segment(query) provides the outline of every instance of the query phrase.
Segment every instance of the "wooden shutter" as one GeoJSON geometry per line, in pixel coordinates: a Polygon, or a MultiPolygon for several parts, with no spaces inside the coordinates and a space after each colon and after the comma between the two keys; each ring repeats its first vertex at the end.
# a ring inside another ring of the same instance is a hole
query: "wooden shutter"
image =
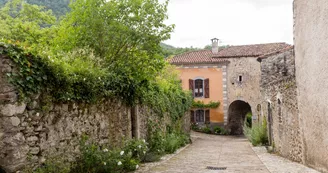
{"type": "Polygon", "coordinates": [[[205,123],[208,124],[210,123],[210,110],[205,110],[205,123]]]}
{"type": "Polygon", "coordinates": [[[192,110],[190,111],[191,123],[194,123],[195,121],[195,112],[192,110]]]}
{"type": "Polygon", "coordinates": [[[190,79],[189,80],[189,88],[192,92],[193,97],[194,95],[194,80],[190,79]]]}
{"type": "Polygon", "coordinates": [[[209,98],[210,96],[210,95],[209,91],[210,93],[209,88],[209,79],[205,79],[204,82],[205,87],[204,85],[205,93],[205,98],[209,98]]]}

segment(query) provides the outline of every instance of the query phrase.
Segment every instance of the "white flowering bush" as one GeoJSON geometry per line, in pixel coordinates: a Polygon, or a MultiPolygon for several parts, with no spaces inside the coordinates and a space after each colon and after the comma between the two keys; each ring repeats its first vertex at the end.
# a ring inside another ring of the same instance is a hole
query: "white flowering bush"
{"type": "Polygon", "coordinates": [[[132,154],[132,157],[136,159],[136,160],[140,162],[143,161],[146,154],[149,150],[147,145],[149,144],[144,140],[137,140],[133,139],[135,140],[130,140],[125,142],[124,146],[124,150],[127,154],[128,153],[132,154]]]}
{"type": "Polygon", "coordinates": [[[73,165],[71,172],[76,173],[86,172],[87,173],[119,173],[133,171],[139,168],[140,163],[142,159],[147,151],[147,146],[145,141],[139,140],[131,140],[126,142],[122,148],[118,149],[110,149],[107,147],[101,147],[94,144],[86,144],[85,141],[81,142],[81,155],[73,165]]]}

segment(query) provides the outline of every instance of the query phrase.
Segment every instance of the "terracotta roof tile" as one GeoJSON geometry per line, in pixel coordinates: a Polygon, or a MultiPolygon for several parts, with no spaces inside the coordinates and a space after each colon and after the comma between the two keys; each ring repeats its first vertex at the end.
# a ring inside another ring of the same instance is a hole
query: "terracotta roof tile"
{"type": "Polygon", "coordinates": [[[294,46],[290,45],[286,47],[286,48],[278,50],[278,51],[271,52],[260,56],[257,58],[261,58],[259,59],[263,58],[267,58],[267,57],[281,53],[283,53],[290,50],[294,49],[294,46]]]}
{"type": "Polygon", "coordinates": [[[202,50],[184,53],[176,56],[172,58],[172,59],[168,61],[173,64],[197,64],[225,62],[229,62],[227,58],[248,57],[256,57],[274,52],[290,47],[290,45],[285,43],[270,43],[266,44],[245,45],[237,46],[232,46],[225,48],[220,49],[218,53],[217,54],[213,54],[211,50],[202,50]]]}

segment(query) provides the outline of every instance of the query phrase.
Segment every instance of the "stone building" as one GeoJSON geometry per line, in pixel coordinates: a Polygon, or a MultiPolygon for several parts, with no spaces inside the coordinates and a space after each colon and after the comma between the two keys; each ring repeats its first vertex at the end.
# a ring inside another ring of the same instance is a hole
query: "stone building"
{"type": "Polygon", "coordinates": [[[328,98],[328,51],[327,47],[328,43],[328,22],[327,18],[328,14],[328,0],[322,0],[311,1],[305,0],[294,0],[294,30],[295,58],[296,73],[297,95],[301,128],[303,137],[304,149],[303,153],[304,155],[303,162],[308,165],[317,169],[323,172],[328,172],[328,98]]]}
{"type": "Polygon", "coordinates": [[[271,144],[279,154],[294,161],[301,162],[303,157],[302,153],[303,149],[301,132],[300,127],[298,112],[296,83],[295,78],[295,65],[294,50],[292,46],[280,51],[259,57],[258,60],[261,65],[261,96],[262,101],[258,108],[260,115],[259,119],[263,120],[264,118],[268,123],[268,128],[269,140],[271,144]]]}
{"type": "Polygon", "coordinates": [[[208,122],[212,125],[220,125],[225,126],[234,134],[238,135],[243,133],[243,124],[245,117],[248,112],[252,112],[253,117],[257,117],[258,113],[256,108],[260,101],[261,96],[260,91],[260,80],[261,76],[260,63],[256,60],[259,56],[278,51],[291,46],[284,43],[275,43],[248,45],[221,47],[218,46],[218,39],[212,39],[212,50],[200,50],[186,53],[173,57],[169,63],[176,65],[180,72],[180,76],[182,83],[182,87],[187,90],[192,90],[194,97],[196,101],[200,100],[206,103],[213,101],[219,101],[221,104],[219,108],[213,109],[199,109],[193,110],[191,120],[200,123],[204,123],[208,122]]]}

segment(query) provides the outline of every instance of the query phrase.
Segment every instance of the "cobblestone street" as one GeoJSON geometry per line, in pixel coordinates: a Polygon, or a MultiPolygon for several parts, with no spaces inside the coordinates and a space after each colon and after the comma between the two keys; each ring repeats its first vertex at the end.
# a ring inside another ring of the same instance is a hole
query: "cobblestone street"
{"type": "Polygon", "coordinates": [[[270,154],[266,152],[264,147],[256,147],[252,148],[251,144],[243,137],[221,136],[208,135],[199,133],[193,133],[192,134],[193,144],[187,147],[180,152],[169,159],[165,159],[156,165],[150,164],[143,165],[138,172],[157,173],[220,173],[218,172],[227,173],[238,173],[242,172],[249,173],[267,173],[271,172],[278,173],[313,173],[318,172],[299,164],[295,163],[275,155],[270,154]],[[227,168],[224,170],[213,170],[207,169],[207,167],[220,168],[227,168]]]}

